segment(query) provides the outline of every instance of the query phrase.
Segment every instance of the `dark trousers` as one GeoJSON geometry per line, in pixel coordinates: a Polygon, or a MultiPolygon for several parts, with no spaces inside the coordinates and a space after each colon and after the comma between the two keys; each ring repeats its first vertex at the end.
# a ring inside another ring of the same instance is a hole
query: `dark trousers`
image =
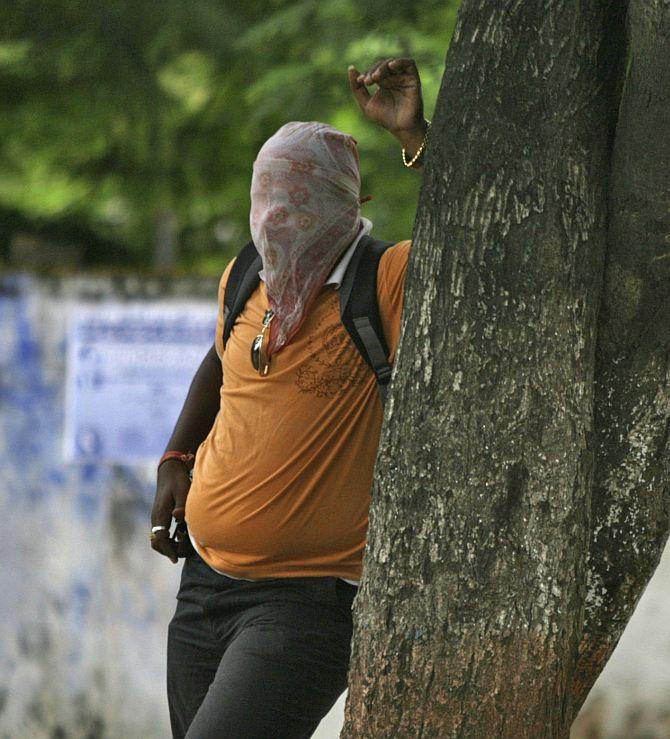
{"type": "Polygon", "coordinates": [[[335,577],[276,578],[251,582],[230,578],[212,571],[196,552],[184,559],[176,611],[168,629],[167,688],[173,737],[193,739],[300,739],[310,737],[320,722],[346,688],[352,629],[352,604],[358,588],[335,577]]]}

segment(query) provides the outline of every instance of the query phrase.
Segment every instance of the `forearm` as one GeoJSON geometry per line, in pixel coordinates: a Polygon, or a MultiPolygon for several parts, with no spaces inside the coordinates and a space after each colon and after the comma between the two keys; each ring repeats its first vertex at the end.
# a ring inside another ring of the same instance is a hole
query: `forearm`
{"type": "Polygon", "coordinates": [[[166,448],[166,452],[172,450],[186,452],[195,452],[201,443],[205,439],[213,424],[220,406],[220,392],[223,380],[221,362],[213,345],[204,358],[195,374],[185,401],[171,437],[166,448]]]}

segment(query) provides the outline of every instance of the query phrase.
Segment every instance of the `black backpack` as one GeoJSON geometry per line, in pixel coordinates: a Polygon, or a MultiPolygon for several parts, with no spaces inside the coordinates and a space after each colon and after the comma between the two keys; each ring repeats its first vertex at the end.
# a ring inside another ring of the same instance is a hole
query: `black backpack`
{"type": "MultiPolygon", "coordinates": [[[[391,376],[392,368],[388,361],[388,348],[381,323],[377,298],[377,270],[380,259],[385,250],[396,242],[377,240],[365,235],[360,240],[350,261],[339,289],[340,297],[340,314],[342,322],[364,360],[375,373],[381,400],[385,402],[387,387],[391,376]]],[[[251,240],[241,249],[231,270],[225,290],[223,340],[225,345],[239,314],[260,282],[259,272],[262,267],[262,260],[251,240]]]]}

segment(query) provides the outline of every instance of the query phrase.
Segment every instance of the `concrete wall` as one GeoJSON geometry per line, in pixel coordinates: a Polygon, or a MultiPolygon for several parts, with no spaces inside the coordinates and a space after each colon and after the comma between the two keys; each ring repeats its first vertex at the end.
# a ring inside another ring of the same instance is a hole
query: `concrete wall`
{"type": "Polygon", "coordinates": [[[155,479],[154,465],[135,467],[63,463],[64,391],[67,311],[73,302],[164,297],[179,299],[200,298],[216,302],[217,280],[142,280],[125,278],[39,279],[18,275],[0,279],[0,497],[0,586],[0,736],[9,739],[49,737],[169,737],[164,673],[166,627],[174,608],[180,568],[151,551],[147,536],[155,479]]]}
{"type": "MultiPolygon", "coordinates": [[[[63,463],[62,449],[67,310],[74,302],[132,298],[216,301],[216,280],[142,280],[134,278],[37,278],[24,275],[0,276],[0,560],[0,739],[38,739],[49,737],[135,737],[149,739],[169,736],[165,690],[165,641],[167,624],[173,612],[180,568],[150,551],[147,532],[154,491],[154,465],[135,467],[63,463]]],[[[572,735],[581,739],[649,739],[670,737],[670,555],[668,551],[615,654],[596,687],[572,735]]],[[[332,739],[339,735],[344,695],[316,733],[317,739],[332,739]]]]}

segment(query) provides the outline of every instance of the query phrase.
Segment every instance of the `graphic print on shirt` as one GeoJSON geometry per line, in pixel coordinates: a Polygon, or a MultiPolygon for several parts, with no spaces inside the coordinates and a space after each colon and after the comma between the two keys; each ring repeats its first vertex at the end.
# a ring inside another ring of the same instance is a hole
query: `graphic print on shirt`
{"type": "Polygon", "coordinates": [[[339,313],[339,294],[335,292],[328,297],[328,312],[317,324],[308,337],[308,354],[303,364],[296,372],[296,385],[301,392],[314,394],[318,397],[333,398],[353,386],[357,386],[365,382],[368,377],[369,369],[362,360],[341,321],[339,313]]]}

